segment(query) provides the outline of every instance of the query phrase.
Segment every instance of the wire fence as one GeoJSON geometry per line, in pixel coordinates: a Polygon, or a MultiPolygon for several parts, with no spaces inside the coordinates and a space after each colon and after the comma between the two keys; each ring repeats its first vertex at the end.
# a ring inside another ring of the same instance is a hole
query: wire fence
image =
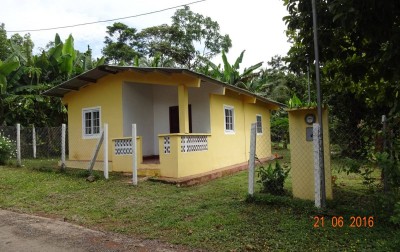
{"type": "MultiPolygon", "coordinates": [[[[330,127],[326,122],[326,128],[323,132],[324,138],[324,151],[326,198],[330,199],[334,198],[334,191],[346,188],[346,190],[358,190],[363,187],[365,195],[369,193],[368,189],[374,188],[380,190],[392,184],[398,187],[400,180],[400,174],[394,174],[400,171],[397,166],[399,158],[398,153],[400,134],[400,123],[397,121],[390,124],[380,123],[373,127],[359,124],[351,128],[330,127]],[[385,165],[383,158],[391,159],[393,164],[392,171],[385,175],[383,165],[385,165]]],[[[315,200],[315,165],[313,135],[312,125],[306,125],[303,118],[296,123],[288,124],[288,127],[272,127],[268,129],[256,130],[255,145],[255,192],[261,192],[279,195],[287,194],[297,198],[315,200]],[[257,132],[269,132],[271,137],[270,141],[257,132]]]]}
{"type": "MultiPolygon", "coordinates": [[[[382,168],[378,166],[379,153],[387,152],[392,159],[399,160],[398,156],[400,129],[399,121],[388,124],[378,124],[374,127],[359,124],[355,127],[344,129],[336,126],[324,131],[325,167],[327,193],[327,198],[331,198],[333,189],[338,186],[353,186],[355,182],[361,184],[369,186],[383,187],[389,183],[382,172],[382,168]],[[348,173],[358,179],[349,179],[348,173]]],[[[259,188],[256,190],[278,194],[291,194],[295,197],[310,199],[314,198],[314,151],[311,126],[293,123],[285,127],[276,127],[255,129],[255,160],[254,164],[256,168],[255,179],[259,188]]],[[[22,164],[28,160],[50,160],[59,165],[62,155],[62,127],[46,127],[20,126],[20,152],[22,164]]],[[[77,168],[87,169],[92,158],[98,138],[83,139],[81,135],[69,135],[66,128],[65,135],[65,158],[70,165],[77,168]]],[[[17,141],[17,126],[0,126],[0,133],[9,138],[15,145],[17,141]]],[[[98,152],[97,160],[94,169],[103,170],[103,156],[104,148],[102,144],[98,152]]]]}
{"type": "MultiPolygon", "coordinates": [[[[15,126],[0,126],[0,134],[12,141],[13,154],[15,154],[16,165],[26,165],[34,168],[41,167],[51,167],[87,169],[91,175],[93,170],[99,170],[104,172],[104,176],[108,178],[109,157],[112,152],[109,148],[108,125],[104,124],[94,135],[91,127],[84,132],[77,130],[69,132],[65,125],[57,127],[46,127],[22,126],[18,124],[15,126]]],[[[122,146],[118,149],[126,151],[129,147],[132,152],[132,146],[128,146],[125,138],[114,140],[122,146]]],[[[114,141],[110,142],[114,146],[114,141]]],[[[12,165],[14,160],[10,160],[12,165]]]]}
{"type": "MultiPolygon", "coordinates": [[[[20,149],[21,159],[51,159],[60,160],[61,156],[61,133],[62,127],[46,127],[24,126],[20,126],[20,149]]],[[[18,126],[0,126],[0,133],[4,136],[11,140],[17,149],[17,144],[18,126]]],[[[66,153],[68,156],[68,135],[66,135],[66,153]]]]}

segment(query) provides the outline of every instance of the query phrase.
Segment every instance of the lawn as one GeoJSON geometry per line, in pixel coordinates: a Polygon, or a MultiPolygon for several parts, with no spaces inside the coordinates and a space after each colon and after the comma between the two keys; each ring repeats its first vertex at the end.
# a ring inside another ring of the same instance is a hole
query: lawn
{"type": "Polygon", "coordinates": [[[211,251],[246,251],[250,250],[269,251],[397,251],[400,246],[400,230],[391,225],[375,212],[363,187],[356,187],[354,191],[348,185],[335,187],[334,194],[335,200],[330,202],[328,211],[320,212],[313,207],[313,202],[296,200],[288,196],[271,196],[257,193],[252,201],[247,200],[247,171],[212,181],[206,184],[185,188],[180,188],[172,185],[142,180],[137,187],[130,185],[128,177],[112,173],[108,181],[101,179],[101,174],[97,173],[98,179],[92,183],[85,181],[86,171],[71,170],[61,173],[55,167],[55,161],[25,162],[26,167],[19,168],[11,167],[0,167],[0,208],[21,212],[64,219],[87,227],[166,241],[211,251]],[[374,217],[374,227],[349,227],[351,216],[374,217]],[[343,227],[332,227],[331,220],[335,217],[343,216],[343,227]],[[324,215],[324,227],[314,228],[315,218],[324,215]]]}

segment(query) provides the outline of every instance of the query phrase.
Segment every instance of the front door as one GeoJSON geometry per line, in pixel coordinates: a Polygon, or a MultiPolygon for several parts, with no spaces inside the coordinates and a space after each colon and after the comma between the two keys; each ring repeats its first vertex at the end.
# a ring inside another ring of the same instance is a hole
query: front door
{"type": "MultiPolygon", "coordinates": [[[[171,106],[173,107],[169,107],[169,117],[170,133],[179,133],[179,107],[177,106],[171,106]]],[[[189,133],[192,133],[192,122],[191,105],[188,106],[189,114],[189,133]]]]}

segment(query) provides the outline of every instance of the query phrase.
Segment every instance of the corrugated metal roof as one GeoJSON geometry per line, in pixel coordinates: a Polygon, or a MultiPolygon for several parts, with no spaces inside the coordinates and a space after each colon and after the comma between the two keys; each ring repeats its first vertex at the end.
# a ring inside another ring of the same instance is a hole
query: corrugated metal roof
{"type": "Polygon", "coordinates": [[[209,77],[205,75],[198,73],[188,69],[182,68],[172,68],[150,67],[142,67],[120,66],[106,65],[102,65],[97,67],[60,84],[42,93],[45,94],[44,95],[62,97],[66,94],[72,91],[77,91],[81,88],[87,85],[95,83],[100,79],[110,74],[116,74],[120,72],[132,70],[140,72],[159,72],[169,74],[175,73],[179,73],[189,75],[200,79],[206,82],[219,85],[231,90],[253,97],[263,102],[275,105],[281,107],[286,107],[285,105],[280,103],[257,95],[253,93],[243,89],[228,84],[209,77]]]}

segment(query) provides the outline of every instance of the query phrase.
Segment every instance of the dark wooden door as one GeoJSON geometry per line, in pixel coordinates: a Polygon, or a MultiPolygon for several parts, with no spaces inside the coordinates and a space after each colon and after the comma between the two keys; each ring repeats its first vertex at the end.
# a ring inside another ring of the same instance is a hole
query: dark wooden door
{"type": "MultiPolygon", "coordinates": [[[[169,107],[169,117],[170,133],[179,133],[179,107],[177,106],[171,106],[173,107],[169,107]]],[[[188,106],[189,114],[189,133],[192,133],[192,120],[191,105],[188,106]]]]}

